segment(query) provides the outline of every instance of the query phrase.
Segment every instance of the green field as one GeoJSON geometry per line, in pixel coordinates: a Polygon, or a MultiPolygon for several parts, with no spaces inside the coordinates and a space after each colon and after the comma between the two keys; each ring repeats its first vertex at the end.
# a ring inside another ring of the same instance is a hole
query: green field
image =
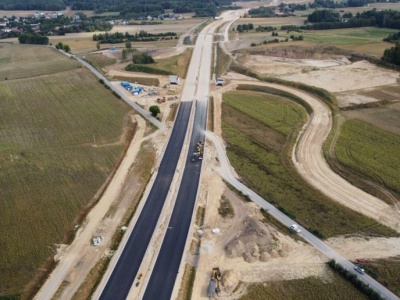
{"type": "Polygon", "coordinates": [[[143,65],[139,64],[131,64],[125,69],[128,71],[139,72],[143,72],[153,74],[160,74],[162,75],[175,74],[181,77],[181,78],[185,78],[190,61],[193,49],[190,48],[186,50],[181,54],[173,56],[167,58],[159,59],[153,64],[147,64],[143,65]]]}
{"type": "MultiPolygon", "coordinates": [[[[295,42],[300,45],[304,43],[332,45],[348,50],[352,50],[358,52],[366,54],[373,55],[380,57],[385,49],[393,46],[394,45],[387,42],[383,42],[383,38],[387,37],[390,33],[399,32],[395,29],[368,27],[339,29],[323,30],[305,30],[300,33],[294,32],[281,31],[279,26],[273,24],[265,18],[265,22],[254,23],[255,28],[259,25],[266,26],[276,26],[280,37],[288,38],[292,35],[298,36],[303,34],[304,42],[295,42]]],[[[258,39],[263,40],[272,38],[270,32],[259,32],[252,31],[240,33],[240,39],[258,39]]],[[[296,25],[301,26],[298,24],[293,24],[293,22],[289,22],[284,25],[296,25]]],[[[250,18],[248,22],[252,22],[250,18]]],[[[284,20],[287,18],[281,18],[284,20]]]]}
{"type": "Polygon", "coordinates": [[[85,60],[89,61],[88,62],[99,70],[100,70],[106,66],[111,65],[116,63],[118,61],[114,58],[110,58],[104,55],[96,53],[91,53],[93,54],[89,54],[85,55],[85,60]]]}
{"type": "Polygon", "coordinates": [[[339,275],[327,269],[330,278],[328,280],[315,277],[310,277],[303,279],[299,279],[275,282],[270,282],[262,284],[251,284],[248,288],[247,294],[241,297],[240,300],[275,300],[285,299],[289,300],[302,299],[312,300],[329,299],[350,299],[354,300],[369,299],[354,288],[351,283],[348,282],[339,275]]]}
{"type": "Polygon", "coordinates": [[[338,140],[337,141],[335,150],[336,156],[341,164],[368,178],[385,186],[400,195],[400,174],[399,170],[400,162],[400,136],[380,129],[368,123],[354,119],[346,121],[341,128],[338,140]]]}
{"type": "Polygon", "coordinates": [[[364,216],[328,199],[318,192],[309,187],[297,173],[292,165],[289,155],[290,146],[296,133],[305,121],[306,111],[299,105],[277,96],[247,91],[235,91],[224,94],[222,119],[223,135],[227,143],[227,150],[230,161],[242,179],[245,184],[317,235],[328,238],[336,235],[362,233],[369,235],[395,235],[394,231],[364,216]]]}
{"type": "Polygon", "coordinates": [[[56,50],[50,47],[30,45],[20,45],[0,44],[0,81],[21,78],[28,78],[35,76],[71,70],[80,67],[80,64],[75,60],[62,55],[58,55],[56,50]]]}
{"type": "MultiPolygon", "coordinates": [[[[55,71],[59,65],[60,72],[41,76],[0,82],[0,200],[0,243],[1,247],[0,266],[0,295],[18,294],[28,282],[32,280],[47,258],[54,253],[55,245],[67,240],[75,218],[89,202],[95,200],[94,196],[114,168],[122,153],[123,147],[121,136],[126,114],[130,111],[129,107],[115,97],[110,90],[99,84],[97,78],[84,68],[65,71],[57,58],[63,56],[52,51],[47,53],[49,61],[55,61],[56,67],[45,61],[49,68],[55,71]]],[[[33,47],[31,59],[35,65],[34,58],[47,51],[47,47],[33,47]]]]}

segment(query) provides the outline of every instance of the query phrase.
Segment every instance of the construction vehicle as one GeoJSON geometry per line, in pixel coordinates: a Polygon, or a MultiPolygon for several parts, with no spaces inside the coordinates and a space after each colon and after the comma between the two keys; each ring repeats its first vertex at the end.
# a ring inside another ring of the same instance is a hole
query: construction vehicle
{"type": "Polygon", "coordinates": [[[212,272],[209,283],[207,294],[209,298],[213,298],[215,295],[219,296],[220,290],[220,283],[222,275],[221,271],[220,271],[219,267],[214,267],[212,270],[212,272]]]}

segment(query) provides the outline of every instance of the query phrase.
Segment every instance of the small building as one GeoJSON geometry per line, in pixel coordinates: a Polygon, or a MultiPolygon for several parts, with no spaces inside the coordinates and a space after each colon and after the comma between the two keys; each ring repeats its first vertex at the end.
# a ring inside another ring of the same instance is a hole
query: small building
{"type": "Polygon", "coordinates": [[[178,85],[180,83],[180,79],[178,75],[171,75],[170,74],[169,79],[170,84],[173,84],[178,85]]]}

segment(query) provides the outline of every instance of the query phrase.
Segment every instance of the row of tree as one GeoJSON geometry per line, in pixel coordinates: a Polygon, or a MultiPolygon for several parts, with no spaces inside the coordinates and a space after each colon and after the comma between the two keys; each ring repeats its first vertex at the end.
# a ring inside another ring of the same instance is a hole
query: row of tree
{"type": "Polygon", "coordinates": [[[389,34],[388,37],[383,39],[383,41],[389,42],[391,43],[395,43],[400,40],[400,32],[397,33],[389,34]]]}
{"type": "Polygon", "coordinates": [[[366,5],[370,3],[377,2],[374,0],[351,0],[343,1],[323,0],[314,0],[314,2],[313,3],[309,3],[309,7],[312,8],[329,8],[333,9],[335,8],[356,7],[361,7],[366,5]]]}
{"type": "Polygon", "coordinates": [[[25,34],[21,34],[18,38],[20,44],[32,44],[47,45],[49,44],[49,40],[47,36],[44,36],[39,34],[27,33],[23,33],[25,34]]]}
{"type": "Polygon", "coordinates": [[[160,39],[177,39],[177,34],[174,32],[169,32],[152,34],[142,30],[138,33],[132,34],[119,32],[109,33],[107,32],[103,34],[102,33],[93,35],[93,41],[97,41],[101,43],[121,43],[129,41],[156,41],[160,39]]]}

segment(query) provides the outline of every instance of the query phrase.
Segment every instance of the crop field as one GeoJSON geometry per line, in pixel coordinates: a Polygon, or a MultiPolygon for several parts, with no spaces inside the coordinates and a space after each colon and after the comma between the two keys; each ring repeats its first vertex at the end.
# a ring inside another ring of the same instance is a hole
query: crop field
{"type": "Polygon", "coordinates": [[[270,300],[291,299],[305,299],[309,300],[332,299],[351,299],[356,300],[369,299],[353,287],[353,285],[334,272],[327,270],[329,275],[329,279],[324,278],[310,277],[303,279],[298,279],[285,281],[273,282],[255,284],[251,284],[248,288],[247,294],[241,297],[240,300],[262,300],[266,299],[270,300]]]}
{"type": "MultiPolygon", "coordinates": [[[[348,118],[355,118],[367,122],[384,130],[400,135],[400,101],[392,104],[377,108],[369,109],[350,110],[342,113],[348,118]]],[[[394,91],[392,93],[400,94],[400,86],[394,91]]],[[[387,93],[380,93],[386,98],[384,99],[388,98],[387,93]]],[[[373,97],[378,98],[380,96],[375,94],[373,97]]],[[[370,95],[375,93],[376,91],[372,90],[370,95]]],[[[364,94],[367,96],[368,91],[364,94]]]]}
{"type": "MultiPolygon", "coordinates": [[[[351,28],[343,29],[325,30],[305,31],[301,33],[306,41],[318,43],[334,45],[346,49],[356,51],[362,53],[379,56],[380,57],[385,49],[393,46],[393,44],[381,41],[391,33],[399,32],[397,30],[393,29],[369,27],[364,27],[362,28],[351,28]]],[[[289,36],[294,33],[282,34],[282,36],[289,36]]]]}
{"type": "Polygon", "coordinates": [[[67,229],[74,225],[73,221],[85,205],[89,203],[114,168],[122,153],[123,148],[121,138],[125,116],[130,111],[129,107],[115,97],[111,91],[100,85],[96,77],[84,68],[26,79],[0,81],[0,97],[1,101],[0,114],[0,200],[0,243],[1,247],[0,266],[0,295],[18,294],[42,266],[48,256],[54,253],[55,245],[67,238],[67,229]]]}
{"type": "Polygon", "coordinates": [[[43,46],[27,45],[20,45],[0,44],[0,81],[22,78],[29,78],[35,76],[46,74],[51,74],[57,72],[67,71],[73,69],[79,68],[80,64],[75,60],[59,54],[55,49],[43,46]]]}
{"type": "Polygon", "coordinates": [[[227,143],[227,152],[230,160],[235,169],[241,177],[243,182],[262,196],[308,229],[321,237],[331,237],[336,235],[360,233],[371,235],[395,235],[394,231],[382,225],[327,198],[307,185],[291,165],[289,149],[295,135],[304,122],[306,113],[305,109],[297,104],[283,98],[271,95],[247,92],[243,97],[238,97],[239,91],[224,93],[222,121],[223,136],[227,143]]]}
{"type": "MultiPolygon", "coordinates": [[[[264,20],[264,22],[253,23],[252,19],[245,19],[249,22],[240,21],[240,24],[252,22],[256,28],[258,25],[267,26],[274,26],[278,28],[278,33],[280,37],[288,38],[292,35],[303,35],[304,41],[308,43],[333,45],[341,48],[380,57],[385,49],[392,47],[394,45],[387,42],[383,42],[383,39],[392,33],[398,32],[398,30],[385,28],[368,27],[324,30],[314,30],[304,31],[300,33],[292,32],[288,33],[280,30],[280,25],[303,25],[301,24],[297,24],[292,20],[287,20],[291,22],[283,24],[274,24],[268,19],[255,19],[258,20],[264,20]]],[[[263,40],[272,38],[270,32],[259,32],[251,31],[249,32],[244,32],[239,34],[240,39],[261,39],[263,40]]],[[[288,18],[279,18],[281,19],[285,20],[288,18]]],[[[297,42],[293,44],[300,44],[297,42]]]]}
{"type": "Polygon", "coordinates": [[[337,141],[335,150],[337,158],[340,163],[362,175],[373,180],[381,183],[398,194],[400,194],[400,174],[399,170],[400,162],[400,135],[387,132],[365,122],[356,119],[346,120],[341,128],[338,140],[337,141]]]}

